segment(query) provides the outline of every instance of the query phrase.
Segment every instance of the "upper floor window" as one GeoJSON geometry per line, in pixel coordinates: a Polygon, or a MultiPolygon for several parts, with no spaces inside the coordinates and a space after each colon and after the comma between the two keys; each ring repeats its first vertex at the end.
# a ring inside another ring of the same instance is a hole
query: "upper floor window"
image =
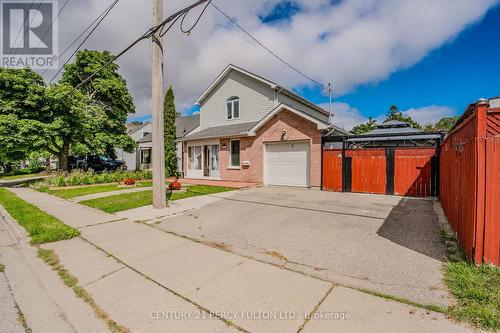
{"type": "Polygon", "coordinates": [[[235,119],[239,118],[240,110],[240,102],[238,97],[234,96],[230,98],[226,101],[227,109],[226,119],[235,119]]]}

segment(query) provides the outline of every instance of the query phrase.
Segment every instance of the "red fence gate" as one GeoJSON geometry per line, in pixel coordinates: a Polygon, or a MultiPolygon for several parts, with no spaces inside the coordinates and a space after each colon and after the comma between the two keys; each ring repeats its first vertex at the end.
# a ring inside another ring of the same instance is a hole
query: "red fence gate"
{"type": "Polygon", "coordinates": [[[381,148],[375,148],[373,149],[367,149],[345,150],[346,162],[350,160],[351,168],[350,183],[351,187],[350,192],[386,194],[386,158],[385,149],[381,148]]]}
{"type": "Polygon", "coordinates": [[[323,190],[383,194],[391,194],[420,197],[433,196],[437,195],[437,149],[430,147],[423,148],[413,147],[388,147],[380,148],[345,149],[343,154],[341,149],[324,149],[323,154],[323,190]]]}
{"type": "Polygon", "coordinates": [[[468,257],[479,263],[485,262],[500,265],[500,128],[500,108],[489,109],[489,105],[485,100],[470,106],[460,120],[458,125],[443,141],[441,159],[440,196],[441,204],[449,222],[455,231],[458,239],[468,257]]]}

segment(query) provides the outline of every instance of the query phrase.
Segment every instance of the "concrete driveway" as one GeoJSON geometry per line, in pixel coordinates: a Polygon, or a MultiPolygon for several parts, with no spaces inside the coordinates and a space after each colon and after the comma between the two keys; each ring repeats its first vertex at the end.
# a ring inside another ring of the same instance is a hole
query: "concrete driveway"
{"type": "Polygon", "coordinates": [[[215,195],[218,199],[202,207],[163,220],[156,226],[164,230],[205,242],[231,252],[272,263],[328,281],[351,287],[366,289],[405,298],[424,304],[449,305],[450,299],[443,283],[441,269],[445,251],[440,239],[438,220],[433,208],[434,201],[392,196],[326,192],[303,189],[263,187],[215,195]]]}

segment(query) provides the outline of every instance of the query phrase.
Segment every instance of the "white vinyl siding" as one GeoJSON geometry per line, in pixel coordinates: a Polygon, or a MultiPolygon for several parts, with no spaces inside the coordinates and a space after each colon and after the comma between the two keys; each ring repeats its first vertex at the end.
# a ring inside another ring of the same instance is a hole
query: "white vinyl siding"
{"type": "Polygon", "coordinates": [[[329,123],[329,119],[328,115],[321,113],[320,112],[289,97],[282,94],[278,94],[278,103],[282,103],[287,104],[311,116],[328,124],[329,123]]]}
{"type": "Polygon", "coordinates": [[[264,160],[264,181],[266,185],[292,186],[301,187],[309,187],[309,142],[299,142],[270,143],[265,145],[264,160]]]}
{"type": "Polygon", "coordinates": [[[200,130],[210,127],[240,123],[246,123],[260,120],[274,108],[274,92],[272,88],[265,84],[241,73],[236,71],[231,71],[207,98],[200,107],[200,130]],[[227,119],[227,108],[226,101],[233,96],[238,96],[239,100],[239,118],[235,119],[227,119]]]}

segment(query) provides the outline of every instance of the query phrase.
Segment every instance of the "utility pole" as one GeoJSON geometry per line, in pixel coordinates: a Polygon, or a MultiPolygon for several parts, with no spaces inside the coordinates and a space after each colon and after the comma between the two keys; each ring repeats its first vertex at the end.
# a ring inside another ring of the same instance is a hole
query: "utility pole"
{"type": "Polygon", "coordinates": [[[331,126],[333,123],[332,105],[332,84],[330,83],[328,83],[329,102],[329,120],[331,126]]]}
{"type": "MultiPolygon", "coordinates": [[[[163,104],[163,47],[162,38],[159,31],[152,37],[152,47],[151,51],[152,63],[152,163],[153,185],[153,207],[158,209],[167,207],[166,196],[165,176],[164,135],[164,116],[162,108],[163,104]]],[[[153,0],[153,26],[157,26],[163,22],[163,0],[153,0]]]]}

